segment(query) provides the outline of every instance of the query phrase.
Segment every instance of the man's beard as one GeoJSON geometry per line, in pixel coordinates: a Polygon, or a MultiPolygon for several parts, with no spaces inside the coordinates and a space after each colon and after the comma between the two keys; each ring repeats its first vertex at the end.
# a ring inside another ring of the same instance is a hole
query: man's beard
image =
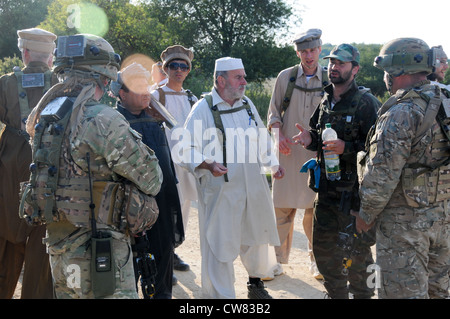
{"type": "Polygon", "coordinates": [[[347,83],[350,79],[352,74],[352,71],[351,70],[343,74],[339,73],[341,72],[335,72],[339,74],[337,77],[332,77],[330,72],[329,77],[329,78],[332,83],[335,84],[347,83]]]}
{"type": "Polygon", "coordinates": [[[240,85],[238,89],[234,89],[230,87],[232,86],[227,85],[226,89],[228,92],[228,96],[229,94],[230,99],[236,100],[241,99],[244,97],[245,93],[245,86],[241,86],[240,85]],[[243,88],[241,87],[244,87],[244,90],[240,90],[243,88]]]}

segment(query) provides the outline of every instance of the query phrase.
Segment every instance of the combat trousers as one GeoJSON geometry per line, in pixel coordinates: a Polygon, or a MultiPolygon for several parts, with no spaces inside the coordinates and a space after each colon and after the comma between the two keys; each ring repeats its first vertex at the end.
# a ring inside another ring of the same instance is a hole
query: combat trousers
{"type": "Polygon", "coordinates": [[[380,216],[380,220],[377,226],[377,263],[380,268],[381,276],[379,294],[380,298],[396,299],[441,298],[449,298],[450,247],[450,215],[445,213],[442,209],[430,208],[414,209],[410,207],[402,207],[393,209],[385,209],[380,216]]]}
{"type": "Polygon", "coordinates": [[[49,257],[43,244],[42,241],[45,236],[45,226],[32,227],[28,235],[26,242],[18,243],[13,243],[0,237],[0,299],[9,299],[13,297],[18,280],[23,266],[25,266],[22,281],[21,299],[53,299],[53,289],[52,278],[49,261],[49,257]]]}
{"type": "Polygon", "coordinates": [[[367,279],[371,273],[367,272],[368,266],[374,264],[370,247],[375,243],[375,236],[361,235],[355,240],[353,249],[348,250],[344,250],[338,247],[339,239],[339,232],[343,232],[352,221],[352,216],[339,211],[339,207],[340,199],[332,200],[322,200],[318,198],[315,203],[313,227],[313,252],[319,272],[324,276],[324,285],[329,296],[333,299],[345,299],[349,298],[349,292],[353,294],[354,298],[371,298],[374,294],[374,288],[370,288],[367,283],[367,279]],[[352,263],[348,270],[348,274],[344,273],[343,259],[348,255],[352,259],[352,263]]]}
{"type": "MultiPolygon", "coordinates": [[[[46,239],[48,243],[48,249],[50,256],[50,262],[54,281],[56,298],[59,299],[94,299],[95,297],[92,289],[91,262],[91,233],[90,229],[81,228],[58,242],[52,243],[52,237],[48,236],[46,239]]],[[[112,238],[112,249],[115,268],[115,289],[114,294],[104,297],[114,299],[138,299],[138,294],[136,288],[131,246],[129,237],[121,233],[114,231],[110,231],[112,238]]],[[[53,223],[56,224],[61,224],[65,222],[53,223]]]]}

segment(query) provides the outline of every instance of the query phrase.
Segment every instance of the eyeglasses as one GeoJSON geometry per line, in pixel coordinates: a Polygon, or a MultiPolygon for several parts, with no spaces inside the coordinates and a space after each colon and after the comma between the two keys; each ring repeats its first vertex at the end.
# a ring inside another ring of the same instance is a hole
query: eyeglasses
{"type": "Polygon", "coordinates": [[[173,62],[174,63],[170,63],[168,66],[170,70],[176,70],[181,69],[181,71],[185,72],[189,70],[189,66],[185,64],[173,62]]]}

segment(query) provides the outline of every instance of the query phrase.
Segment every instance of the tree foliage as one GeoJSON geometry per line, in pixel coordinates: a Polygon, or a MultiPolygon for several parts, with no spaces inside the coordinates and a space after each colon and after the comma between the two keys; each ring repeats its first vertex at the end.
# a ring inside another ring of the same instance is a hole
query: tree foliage
{"type": "Polygon", "coordinates": [[[295,58],[295,54],[291,47],[289,51],[285,45],[277,46],[274,41],[278,32],[286,28],[288,20],[292,13],[292,9],[281,0],[200,0],[196,1],[182,0],[149,0],[145,2],[153,14],[173,35],[177,34],[176,43],[193,48],[195,53],[195,65],[199,73],[212,73],[215,59],[226,56],[233,56],[242,58],[246,67],[248,79],[260,81],[268,77],[276,75],[274,69],[284,68],[295,58]],[[277,60],[276,56],[286,58],[277,60]]]}
{"type": "MultiPolygon", "coordinates": [[[[141,53],[150,57],[154,60],[158,60],[162,51],[170,45],[179,44],[192,49],[195,55],[193,63],[194,67],[186,84],[198,85],[200,93],[201,86],[211,87],[215,60],[220,57],[231,56],[242,58],[244,63],[249,81],[263,83],[266,79],[275,77],[282,70],[300,62],[291,43],[278,43],[279,35],[293,33],[289,24],[293,21],[301,21],[301,17],[293,16],[296,10],[285,0],[96,0],[82,2],[78,0],[0,0],[0,26],[3,34],[0,40],[0,58],[11,57],[18,54],[17,45],[17,29],[39,26],[60,36],[81,33],[74,25],[77,19],[76,12],[82,5],[93,4],[102,9],[107,19],[107,32],[101,35],[125,58],[135,53],[141,53]]],[[[382,45],[353,44],[361,51],[361,68],[357,78],[358,84],[370,87],[375,95],[383,96],[385,92],[382,72],[372,66],[373,60],[382,45]]],[[[97,25],[100,19],[95,16],[83,14],[78,21],[81,25],[97,25]]],[[[330,52],[334,45],[323,44],[322,57],[330,52]]],[[[4,60],[3,67],[9,68],[10,60],[4,60]]],[[[321,64],[327,64],[327,60],[321,60],[321,64]]]]}
{"type": "Polygon", "coordinates": [[[42,21],[46,14],[48,5],[53,1],[51,0],[0,0],[0,28],[1,32],[0,43],[0,58],[9,57],[20,54],[17,45],[17,30],[35,27],[42,21]]]}

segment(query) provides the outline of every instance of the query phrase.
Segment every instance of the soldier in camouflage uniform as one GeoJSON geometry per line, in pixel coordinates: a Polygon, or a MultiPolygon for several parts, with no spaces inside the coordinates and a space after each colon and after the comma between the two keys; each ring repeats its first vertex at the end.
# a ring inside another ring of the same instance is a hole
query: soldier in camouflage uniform
{"type": "Polygon", "coordinates": [[[449,122],[441,102],[442,96],[438,86],[432,85],[425,79],[433,70],[436,62],[435,55],[424,41],[414,38],[400,38],[391,41],[384,45],[373,65],[385,71],[385,83],[393,96],[383,105],[374,133],[369,143],[367,161],[362,170],[362,181],[360,189],[361,203],[357,224],[359,231],[365,231],[375,225],[377,237],[377,263],[380,268],[381,276],[379,294],[379,298],[448,298],[449,281],[450,207],[450,166],[448,165],[450,153],[450,143],[444,129],[449,122]]]}
{"type": "Polygon", "coordinates": [[[153,225],[158,215],[154,200],[146,194],[155,195],[159,192],[162,180],[162,173],[154,152],[142,143],[140,137],[129,125],[123,116],[112,108],[99,103],[110,80],[116,80],[120,59],[108,42],[99,37],[90,34],[59,38],[54,72],[61,78],[62,82],[52,87],[29,116],[27,123],[27,131],[32,138],[33,159],[30,182],[23,186],[22,206],[21,213],[30,223],[47,223],[47,236],[45,240],[48,249],[57,298],[137,298],[129,236],[143,232],[153,225]],[[55,150],[53,146],[61,135],[60,156],[54,156],[55,150]],[[95,281],[106,273],[113,274],[106,280],[95,281]],[[93,256],[94,242],[98,254],[93,256]],[[58,118],[68,119],[66,125],[58,118]],[[76,53],[78,44],[82,51],[76,53]],[[66,103],[72,106],[66,111],[66,103]],[[57,118],[57,122],[52,122],[53,117],[57,118]]]}
{"type": "Polygon", "coordinates": [[[358,185],[356,162],[357,152],[364,149],[366,137],[371,127],[376,122],[377,112],[381,104],[367,89],[357,86],[355,77],[359,70],[359,51],[354,47],[348,44],[341,44],[333,49],[325,59],[329,59],[328,74],[331,84],[325,88],[325,94],[319,106],[311,118],[309,131],[297,124],[301,133],[293,138],[307,149],[311,151],[317,151],[320,168],[320,180],[318,186],[318,195],[315,202],[313,230],[313,251],[319,271],[324,276],[324,285],[330,298],[335,299],[349,299],[349,290],[357,299],[370,298],[375,292],[366,286],[366,280],[369,274],[366,272],[367,266],[373,263],[370,246],[374,244],[374,239],[367,235],[358,237],[352,244],[339,241],[339,233],[351,235],[352,217],[349,210],[359,208],[358,185]],[[340,180],[331,181],[326,178],[323,151],[330,151],[335,154],[339,154],[340,160],[341,176],[340,180]],[[337,133],[339,140],[322,142],[321,135],[326,123],[330,123],[337,133]],[[344,267],[343,261],[348,261],[344,267]],[[348,288],[347,282],[351,283],[348,288]]]}

